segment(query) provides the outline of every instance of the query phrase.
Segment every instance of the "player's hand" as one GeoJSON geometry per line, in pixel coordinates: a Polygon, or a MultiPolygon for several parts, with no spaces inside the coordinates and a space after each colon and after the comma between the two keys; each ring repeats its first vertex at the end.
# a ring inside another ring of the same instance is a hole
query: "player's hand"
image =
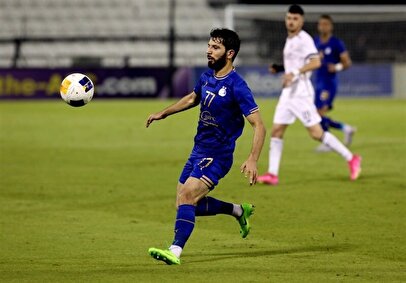
{"type": "Polygon", "coordinates": [[[160,120],[165,118],[167,116],[164,113],[160,112],[152,114],[148,117],[146,124],[147,129],[151,123],[155,120],[160,120]]]}
{"type": "Polygon", "coordinates": [[[273,63],[274,64],[270,64],[268,68],[269,72],[273,74],[278,74],[276,73],[284,72],[284,66],[279,64],[273,63]]]}
{"type": "Polygon", "coordinates": [[[275,69],[275,64],[271,64],[273,65],[269,65],[268,70],[271,74],[276,74],[277,72],[276,67],[275,69]]]}
{"type": "Polygon", "coordinates": [[[328,72],[333,73],[337,72],[336,71],[335,66],[336,65],[331,63],[327,65],[328,72]]]}
{"type": "Polygon", "coordinates": [[[241,173],[245,173],[244,174],[246,178],[249,177],[249,184],[252,185],[256,184],[257,180],[257,175],[258,177],[257,170],[257,164],[255,160],[249,159],[248,159],[240,166],[241,173]]]}
{"type": "Polygon", "coordinates": [[[287,87],[291,85],[294,80],[295,77],[294,74],[290,73],[287,73],[283,75],[282,79],[282,83],[283,87],[287,87]]]}

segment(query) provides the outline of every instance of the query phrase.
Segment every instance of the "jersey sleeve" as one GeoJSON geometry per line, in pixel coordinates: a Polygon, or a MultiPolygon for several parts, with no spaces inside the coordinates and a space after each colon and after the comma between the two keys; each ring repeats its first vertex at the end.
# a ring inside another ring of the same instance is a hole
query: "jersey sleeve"
{"type": "Polygon", "coordinates": [[[308,59],[315,56],[318,56],[318,50],[316,46],[315,41],[311,38],[313,37],[308,36],[303,42],[304,43],[303,47],[303,51],[305,55],[305,59],[308,59]]]}
{"type": "Polygon", "coordinates": [[[203,73],[200,77],[198,81],[197,81],[195,86],[193,90],[197,95],[199,97],[201,97],[201,94],[202,88],[206,80],[205,77],[206,79],[205,73],[203,73]]]}
{"type": "Polygon", "coordinates": [[[234,89],[234,95],[237,102],[244,116],[247,116],[259,110],[259,108],[255,101],[252,93],[251,90],[245,81],[241,80],[235,84],[234,89]]]}
{"type": "Polygon", "coordinates": [[[341,40],[337,40],[336,46],[337,48],[338,54],[341,54],[347,51],[346,47],[343,41],[341,40]]]}

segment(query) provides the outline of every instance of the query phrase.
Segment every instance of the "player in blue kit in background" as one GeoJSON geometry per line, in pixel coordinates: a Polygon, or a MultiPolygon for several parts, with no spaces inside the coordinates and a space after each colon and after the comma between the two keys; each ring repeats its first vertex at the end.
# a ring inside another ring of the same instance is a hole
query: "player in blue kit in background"
{"type": "Polygon", "coordinates": [[[233,163],[233,154],[237,140],[242,133],[245,122],[244,117],[249,121],[254,131],[252,146],[248,158],[240,167],[242,173],[249,178],[249,185],[255,185],[257,178],[257,164],[263,145],[266,133],[259,110],[249,87],[233,66],[233,62],[240,49],[240,38],[234,31],[227,29],[213,29],[210,34],[207,51],[208,67],[212,69],[202,74],[193,91],[174,104],[161,111],[149,116],[146,124],[147,128],[154,120],[163,119],[170,115],[192,108],[200,104],[200,115],[192,151],[181,173],[177,187],[177,196],[176,200],[177,210],[175,225],[175,235],[171,246],[167,249],[150,248],[148,251],[151,256],[168,264],[180,264],[180,255],[186,243],[194,228],[195,216],[207,216],[219,214],[226,214],[234,216],[240,225],[240,233],[243,239],[247,236],[250,230],[249,218],[255,207],[250,203],[237,204],[226,202],[207,196],[208,194],[229,171],[233,163]]]}
{"type": "MultiPolygon", "coordinates": [[[[345,70],[351,66],[352,62],[349,53],[342,40],[333,35],[333,20],[331,16],[323,13],[319,18],[317,27],[318,33],[314,40],[322,61],[321,67],[315,71],[316,78],[315,83],[315,103],[319,113],[322,118],[321,124],[324,131],[328,131],[330,128],[334,128],[343,131],[344,135],[344,143],[347,147],[351,144],[353,135],[356,130],[356,128],[345,123],[334,120],[327,115],[332,109],[338,86],[338,82],[337,73],[345,70]]],[[[323,152],[331,151],[333,150],[326,145],[322,144],[317,147],[316,151],[323,152]]]]}

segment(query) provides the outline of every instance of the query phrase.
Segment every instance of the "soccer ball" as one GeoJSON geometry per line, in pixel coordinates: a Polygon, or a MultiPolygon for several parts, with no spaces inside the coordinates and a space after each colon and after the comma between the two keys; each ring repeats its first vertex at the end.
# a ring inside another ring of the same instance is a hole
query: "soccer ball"
{"type": "Polygon", "coordinates": [[[90,102],[93,97],[94,91],[94,85],[88,76],[80,73],[72,73],[65,77],[60,86],[60,94],[62,98],[65,102],[71,106],[76,107],[80,107],[85,105],[90,102]]]}

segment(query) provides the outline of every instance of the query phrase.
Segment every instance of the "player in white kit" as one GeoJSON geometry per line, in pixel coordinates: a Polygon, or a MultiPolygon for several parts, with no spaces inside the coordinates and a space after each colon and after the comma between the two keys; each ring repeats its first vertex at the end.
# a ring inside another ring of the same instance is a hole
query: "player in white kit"
{"type": "Polygon", "coordinates": [[[323,130],[320,124],[321,118],[317,111],[314,102],[314,89],[310,78],[313,71],[321,66],[321,61],[313,39],[306,31],[302,30],[304,19],[304,12],[300,5],[291,5],[289,8],[285,18],[285,23],[288,34],[283,51],[283,66],[274,64],[270,68],[272,73],[280,72],[284,71],[283,80],[283,89],[275,110],[270,143],[269,160],[269,165],[268,172],[263,175],[258,177],[258,182],[271,185],[276,185],[280,182],[278,176],[283,147],[283,136],[288,126],[299,119],[306,128],[312,138],[321,142],[339,154],[347,161],[350,172],[350,180],[357,180],[361,171],[361,157],[353,153],[333,135],[329,132],[323,130]]]}

